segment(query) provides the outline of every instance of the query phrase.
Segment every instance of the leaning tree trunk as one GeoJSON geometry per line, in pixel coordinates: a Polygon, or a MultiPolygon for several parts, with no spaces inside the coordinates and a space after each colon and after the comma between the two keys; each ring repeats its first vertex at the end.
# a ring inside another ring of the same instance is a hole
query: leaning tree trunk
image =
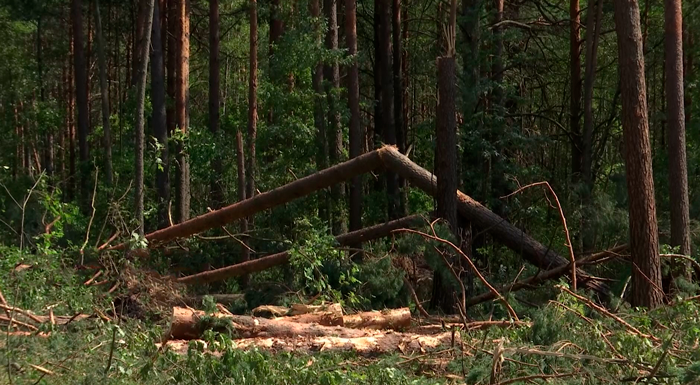
{"type": "Polygon", "coordinates": [[[661,289],[661,275],[658,236],[655,205],[650,143],[648,132],[648,118],[642,37],[638,4],[636,0],[614,0],[614,13],[618,46],[619,66],[622,94],[622,120],[626,173],[629,203],[630,249],[633,263],[631,301],[632,305],[653,308],[660,305],[663,299],[663,293],[661,289]]]}
{"type": "MultiPolygon", "coordinates": [[[[668,151],[669,162],[669,185],[671,228],[671,246],[680,247],[679,252],[684,255],[691,255],[691,248],[688,185],[686,151],[683,66],[682,7],[680,0],[665,0],[665,62],[666,80],[668,151]]],[[[685,276],[689,270],[683,268],[685,264],[676,264],[676,270],[672,276],[685,276]]]]}
{"type": "Polygon", "coordinates": [[[139,54],[142,59],[139,64],[137,81],[136,86],[136,106],[135,131],[136,135],[135,146],[135,215],[138,225],[138,234],[142,237],[145,233],[144,210],[144,163],[145,141],[144,117],[145,107],[145,98],[149,57],[154,8],[154,0],[146,0],[147,11],[145,19],[143,43],[139,46],[140,50],[139,54]]]}
{"type": "Polygon", "coordinates": [[[152,119],[154,135],[158,143],[158,151],[157,155],[160,160],[157,165],[156,172],[156,181],[158,216],[158,228],[163,228],[169,226],[168,209],[170,198],[169,157],[168,138],[165,85],[165,74],[163,48],[161,32],[160,17],[161,9],[157,2],[154,7],[152,38],[153,40],[151,86],[151,93],[153,109],[153,115],[152,119]]]}

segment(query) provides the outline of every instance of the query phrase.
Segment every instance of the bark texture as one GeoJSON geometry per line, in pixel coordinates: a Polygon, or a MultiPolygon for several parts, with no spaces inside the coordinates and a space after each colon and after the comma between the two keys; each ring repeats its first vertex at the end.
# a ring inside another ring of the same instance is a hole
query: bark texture
{"type": "Polygon", "coordinates": [[[105,179],[107,186],[111,186],[113,182],[112,159],[112,149],[110,117],[110,103],[108,79],[108,72],[105,55],[105,47],[101,15],[100,11],[99,0],[95,0],[95,6],[96,26],[97,40],[98,60],[102,115],[103,137],[104,165],[105,179]]]}
{"type": "Polygon", "coordinates": [[[633,261],[631,301],[632,305],[653,308],[659,306],[662,302],[660,261],[652,169],[645,81],[643,47],[639,8],[637,0],[614,0],[614,15],[617,38],[622,96],[622,119],[626,175],[629,203],[630,248],[633,261]]]}
{"type": "Polygon", "coordinates": [[[688,176],[686,154],[684,92],[683,65],[683,29],[681,0],[665,0],[665,61],[666,81],[668,150],[671,230],[671,245],[680,247],[679,254],[691,255],[690,223],[689,214],[688,176]]]}
{"type": "Polygon", "coordinates": [[[76,102],[78,112],[77,123],[77,130],[80,166],[79,167],[79,193],[83,209],[87,208],[89,193],[89,186],[90,167],[88,163],[89,158],[88,145],[89,120],[88,103],[88,86],[87,67],[85,58],[83,28],[82,9],[82,4],[81,0],[71,0],[71,11],[73,35],[73,47],[74,71],[76,102]]]}
{"type": "MultiPolygon", "coordinates": [[[[210,0],[209,3],[209,129],[216,141],[218,141],[219,124],[220,116],[220,59],[219,44],[220,40],[219,35],[219,0],[210,0]]],[[[221,183],[222,171],[223,166],[220,155],[220,151],[216,151],[212,160],[212,179],[210,183],[211,195],[211,203],[213,208],[220,208],[224,201],[223,187],[221,183]]]]}
{"type": "Polygon", "coordinates": [[[250,199],[254,197],[256,193],[255,183],[256,173],[256,148],[257,126],[258,113],[257,110],[257,90],[258,80],[257,76],[258,66],[258,34],[257,11],[257,0],[250,0],[249,4],[250,32],[250,51],[249,66],[248,125],[247,148],[248,153],[246,169],[247,175],[246,197],[250,199]]]}
{"type": "MultiPolygon", "coordinates": [[[[362,147],[363,133],[361,125],[359,81],[359,71],[357,57],[357,37],[356,0],[345,0],[345,25],[346,39],[349,55],[354,58],[348,70],[349,83],[348,86],[348,100],[350,113],[349,132],[349,155],[350,159],[357,158],[362,152],[362,147]]],[[[349,230],[354,231],[359,230],[362,226],[362,177],[358,175],[352,178],[350,183],[349,200],[349,230]]],[[[350,246],[359,250],[362,244],[350,246]]]]}
{"type": "Polygon", "coordinates": [[[175,117],[176,129],[181,137],[177,144],[177,220],[182,223],[190,218],[190,181],[189,160],[183,142],[187,138],[189,123],[189,81],[190,33],[190,9],[189,0],[177,0],[177,39],[178,47],[176,56],[175,109],[175,117]]]}
{"type": "Polygon", "coordinates": [[[153,115],[152,120],[154,136],[158,142],[158,151],[157,155],[160,160],[156,169],[156,182],[158,217],[158,228],[163,228],[169,226],[168,209],[170,198],[169,157],[166,100],[164,56],[161,32],[161,14],[160,3],[155,3],[154,8],[152,35],[153,45],[151,64],[151,94],[153,109],[153,115]]]}
{"type": "Polygon", "coordinates": [[[138,47],[142,50],[138,54],[143,58],[139,63],[138,73],[136,87],[136,103],[135,134],[136,132],[135,149],[135,215],[138,225],[138,234],[142,236],[145,234],[144,207],[144,163],[145,141],[145,99],[149,58],[149,51],[150,47],[154,8],[154,0],[144,0],[146,3],[146,16],[143,27],[145,36],[142,44],[138,47]]]}

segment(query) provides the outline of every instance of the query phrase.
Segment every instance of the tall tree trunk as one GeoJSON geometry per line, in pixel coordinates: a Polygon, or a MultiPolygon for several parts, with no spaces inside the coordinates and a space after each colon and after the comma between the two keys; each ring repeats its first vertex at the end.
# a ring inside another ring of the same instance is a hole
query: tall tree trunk
{"type": "MultiPolygon", "coordinates": [[[[382,52],[382,17],[384,0],[375,0],[373,10],[373,43],[374,59],[372,76],[374,81],[374,95],[373,138],[374,148],[379,148],[383,140],[383,131],[384,115],[382,99],[383,91],[382,71],[384,56],[382,52]]],[[[377,179],[381,184],[383,178],[377,179]]],[[[377,187],[382,188],[378,183],[377,187]]]]}
{"type": "Polygon", "coordinates": [[[581,177],[582,155],[582,139],[580,123],[581,95],[581,57],[580,28],[581,24],[579,0],[570,0],[570,93],[570,128],[572,140],[572,181],[577,184],[581,177]]]}
{"type": "Polygon", "coordinates": [[[143,26],[144,34],[143,43],[139,46],[140,50],[139,55],[142,59],[138,71],[138,77],[136,87],[136,102],[135,133],[136,134],[135,147],[135,216],[138,223],[138,234],[142,236],[145,234],[144,209],[144,163],[145,141],[145,131],[144,126],[145,98],[151,37],[154,9],[154,0],[144,0],[146,3],[146,12],[145,25],[143,26]]]}
{"type": "MultiPolygon", "coordinates": [[[[219,4],[218,0],[209,0],[209,43],[210,47],[209,68],[209,128],[214,138],[218,141],[220,106],[220,63],[219,40],[219,4]]],[[[224,202],[224,197],[222,183],[222,164],[221,155],[218,150],[214,155],[212,162],[212,180],[210,181],[212,208],[219,208],[224,202]]]]}
{"type": "Polygon", "coordinates": [[[168,2],[167,11],[167,52],[166,69],[167,73],[166,80],[166,84],[167,100],[172,101],[166,104],[166,113],[168,132],[172,134],[175,130],[176,125],[174,100],[176,99],[176,86],[177,70],[176,72],[177,53],[179,49],[178,40],[176,36],[178,28],[178,9],[177,0],[165,0],[168,2]]]}
{"type": "MultiPolygon", "coordinates": [[[[397,138],[394,117],[394,96],[392,65],[392,17],[391,0],[377,0],[380,5],[379,24],[379,49],[378,54],[381,56],[377,58],[380,64],[381,90],[381,100],[383,141],[386,144],[397,145],[397,138]]],[[[386,172],[385,175],[387,187],[388,209],[388,213],[389,219],[395,219],[401,217],[399,207],[400,203],[398,175],[393,172],[386,172]]]]}
{"type": "MultiPolygon", "coordinates": [[[[665,0],[665,57],[666,85],[668,137],[669,186],[671,227],[671,246],[678,246],[680,254],[691,255],[690,223],[689,214],[688,177],[686,154],[684,92],[683,65],[683,36],[682,7],[681,0],[665,0]]],[[[685,264],[681,263],[677,265],[679,271],[675,271],[672,276],[685,276],[687,270],[685,264]]]]}
{"type": "Polygon", "coordinates": [[[178,47],[176,61],[176,88],[175,111],[176,128],[181,136],[177,144],[177,196],[178,200],[177,209],[177,217],[179,222],[184,222],[190,218],[190,182],[189,161],[183,141],[187,140],[189,124],[189,68],[190,46],[189,42],[190,32],[190,8],[189,0],[177,0],[177,27],[178,47]]]}
{"type": "MultiPolygon", "coordinates": [[[[312,77],[312,86],[314,93],[314,125],[317,133],[316,140],[317,149],[316,154],[316,166],[319,171],[328,167],[328,153],[329,153],[327,136],[326,123],[324,113],[323,64],[319,61],[313,70],[312,77]]],[[[323,190],[319,194],[319,217],[325,223],[330,224],[331,206],[330,208],[331,201],[323,190]]],[[[318,36],[317,46],[321,47],[322,41],[320,30],[320,19],[321,15],[320,0],[310,0],[310,11],[311,15],[315,20],[316,35],[318,36]]]]}
{"type": "MultiPolygon", "coordinates": [[[[399,151],[404,154],[406,153],[406,134],[404,118],[404,79],[402,59],[403,58],[402,39],[401,16],[401,0],[392,0],[393,61],[393,83],[396,142],[399,151]]],[[[399,202],[397,216],[402,217],[407,215],[407,193],[405,180],[398,176],[399,202]]]]}
{"type": "Polygon", "coordinates": [[[105,179],[107,186],[111,186],[113,182],[111,138],[110,117],[110,104],[108,78],[108,71],[105,56],[105,51],[102,21],[100,11],[99,0],[95,0],[96,29],[97,37],[98,64],[99,68],[102,114],[103,136],[104,159],[105,175],[105,179]]]}
{"type": "MultiPolygon", "coordinates": [[[[40,95],[41,108],[45,108],[42,104],[46,102],[46,93],[44,75],[43,41],[43,18],[40,14],[37,18],[36,45],[37,51],[37,67],[38,83],[40,95]]],[[[53,129],[49,127],[45,127],[44,144],[44,165],[48,180],[49,189],[53,187],[54,159],[53,129]]]]}
{"type": "Polygon", "coordinates": [[[582,218],[581,229],[582,251],[587,252],[594,248],[595,230],[590,223],[592,203],[591,199],[594,186],[593,165],[593,150],[594,122],[593,107],[594,85],[597,68],[597,53],[601,30],[602,10],[602,1],[589,0],[588,5],[586,35],[586,53],[584,87],[584,128],[582,144],[582,167],[583,191],[582,200],[584,212],[582,218]]]}
{"type": "MultiPolygon", "coordinates": [[[[435,156],[435,167],[437,179],[437,215],[447,221],[454,234],[458,234],[457,211],[457,200],[456,196],[457,186],[456,119],[455,115],[456,85],[456,64],[454,55],[439,57],[437,61],[438,73],[438,105],[436,117],[437,145],[435,156]]],[[[450,274],[446,274],[444,269],[437,269],[434,274],[433,292],[430,307],[439,309],[448,314],[455,313],[455,287],[456,283],[450,274]]],[[[456,273],[460,275],[459,264],[455,264],[456,273]]]]}
{"type": "Polygon", "coordinates": [[[148,10],[146,9],[147,5],[147,1],[141,0],[136,0],[137,4],[137,11],[135,25],[133,52],[131,84],[132,87],[136,85],[139,79],[139,68],[142,68],[142,61],[144,58],[138,56],[143,51],[142,46],[145,42],[146,32],[143,28],[148,21],[146,19],[148,10]]]}
{"type": "Polygon", "coordinates": [[[163,47],[161,20],[162,22],[160,4],[156,3],[154,7],[152,37],[153,44],[151,70],[151,93],[153,109],[153,115],[152,122],[154,135],[158,143],[158,151],[157,156],[160,160],[157,165],[156,172],[156,181],[158,216],[158,228],[163,228],[169,226],[168,209],[170,198],[170,182],[169,171],[170,167],[168,141],[167,117],[166,110],[165,75],[163,47]]]}
{"type": "Polygon", "coordinates": [[[76,167],[75,144],[75,99],[76,95],[75,84],[75,66],[70,64],[75,62],[75,53],[74,33],[72,23],[72,16],[70,16],[71,21],[69,37],[69,59],[67,75],[68,79],[67,84],[67,103],[68,125],[67,129],[68,155],[69,169],[66,189],[67,200],[72,201],[76,196],[76,167]]]}
{"type": "MultiPolygon", "coordinates": [[[[236,146],[238,177],[238,197],[239,201],[244,201],[246,198],[246,175],[245,164],[244,145],[241,131],[238,129],[236,137],[236,146]]],[[[241,256],[240,263],[250,261],[250,250],[248,246],[247,238],[243,238],[241,245],[241,256]]],[[[240,233],[245,237],[248,231],[248,223],[247,218],[242,218],[240,221],[240,233]]],[[[241,287],[245,288],[247,286],[249,279],[248,275],[242,276],[240,281],[241,287]]]]}
{"type": "Polygon", "coordinates": [[[662,304],[661,275],[658,236],[654,195],[654,186],[652,170],[651,153],[648,131],[648,114],[647,110],[642,37],[638,4],[636,0],[614,0],[614,15],[616,28],[622,96],[622,119],[626,174],[629,202],[630,248],[633,263],[631,301],[632,305],[653,308],[662,304]]]}
{"type": "Polygon", "coordinates": [[[250,6],[250,48],[249,71],[248,128],[247,144],[248,150],[247,165],[246,169],[247,175],[246,197],[251,198],[255,196],[256,190],[255,186],[256,172],[256,148],[257,126],[258,112],[257,114],[258,58],[258,32],[257,9],[257,0],[250,0],[249,4],[250,6]]]}
{"type": "Polygon", "coordinates": [[[77,125],[77,133],[79,145],[79,158],[80,162],[79,173],[79,179],[81,207],[86,211],[88,206],[90,170],[88,146],[89,116],[88,108],[87,69],[85,58],[84,45],[84,39],[82,25],[82,5],[81,0],[71,0],[71,10],[73,29],[74,59],[74,68],[76,99],[78,112],[77,125]]]}
{"type": "MultiPolygon", "coordinates": [[[[282,84],[282,75],[280,72],[279,63],[284,59],[275,57],[275,50],[278,43],[284,32],[285,25],[283,19],[282,20],[281,0],[270,0],[269,23],[269,45],[268,52],[270,79],[275,86],[282,84]]],[[[271,102],[267,112],[267,120],[270,125],[274,124],[274,104],[271,102]]]]}
{"type": "MultiPolygon", "coordinates": [[[[348,70],[349,81],[348,86],[348,100],[350,113],[349,132],[349,156],[351,160],[362,153],[362,146],[363,134],[361,124],[360,108],[359,73],[357,53],[357,39],[356,0],[345,0],[345,20],[346,40],[349,54],[352,58],[352,62],[348,70]]],[[[350,200],[349,205],[349,230],[353,232],[362,228],[362,176],[356,176],[351,179],[349,195],[350,200]]],[[[355,249],[359,249],[363,246],[361,244],[350,246],[355,249]]],[[[358,254],[356,259],[362,259],[362,254],[358,254]]]]}
{"type": "MultiPolygon", "coordinates": [[[[334,59],[332,63],[327,63],[324,67],[324,76],[327,82],[326,93],[328,108],[328,125],[329,163],[332,165],[339,163],[343,149],[343,136],[338,105],[337,94],[340,87],[340,75],[338,62],[334,59]]],[[[343,211],[343,207],[345,199],[345,183],[341,183],[331,187],[332,227],[332,231],[334,235],[341,234],[347,232],[347,225],[344,218],[343,211]]],[[[337,0],[324,0],[324,11],[328,26],[325,42],[327,50],[338,51],[338,30],[337,7],[337,0]]]]}

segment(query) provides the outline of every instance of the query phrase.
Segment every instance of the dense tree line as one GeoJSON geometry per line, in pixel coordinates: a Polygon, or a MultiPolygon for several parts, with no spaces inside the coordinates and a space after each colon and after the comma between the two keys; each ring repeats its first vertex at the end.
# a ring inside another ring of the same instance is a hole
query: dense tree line
{"type": "MultiPolygon", "coordinates": [[[[489,233],[458,213],[457,188],[566,256],[568,246],[579,256],[629,241],[631,256],[631,304],[656,307],[676,288],[674,278],[691,278],[688,264],[674,263],[662,270],[660,245],[668,245],[681,255],[692,255],[692,221],[698,214],[698,183],[688,174],[700,164],[693,150],[698,144],[694,63],[696,32],[694,2],[618,0],[605,1],[431,0],[128,0],[3,0],[0,4],[0,82],[0,128],[4,137],[0,162],[5,168],[0,180],[6,185],[30,187],[41,174],[45,191],[65,207],[75,207],[85,219],[98,213],[111,219],[104,230],[142,238],[146,234],[261,193],[389,144],[437,175],[437,199],[409,190],[410,183],[393,171],[355,177],[312,196],[240,222],[241,239],[224,247],[234,261],[245,261],[274,249],[265,238],[285,238],[296,226],[295,218],[306,217],[335,236],[432,208],[446,223],[460,246],[483,269],[495,275],[503,265],[517,273],[517,268],[489,233]],[[556,192],[569,224],[571,245],[565,245],[556,209],[542,195],[519,188],[545,179],[556,192]]],[[[432,306],[451,313],[456,309],[453,278],[445,268],[435,268],[432,306]]],[[[474,294],[471,274],[463,267],[454,269],[470,294],[474,294]]],[[[349,246],[357,262],[363,259],[361,243],[349,246]]],[[[209,258],[215,266],[233,262],[209,258]]]]}

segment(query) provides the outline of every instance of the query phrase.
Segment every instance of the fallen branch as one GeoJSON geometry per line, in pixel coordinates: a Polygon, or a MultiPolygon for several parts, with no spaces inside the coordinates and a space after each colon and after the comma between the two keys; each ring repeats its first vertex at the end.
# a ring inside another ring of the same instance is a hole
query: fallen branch
{"type": "Polygon", "coordinates": [[[563,291],[564,291],[576,298],[587,305],[587,306],[601,314],[606,316],[612,319],[626,328],[626,329],[639,337],[649,339],[655,342],[661,342],[661,340],[653,335],[644,333],[639,330],[635,327],[616,315],[611,313],[607,310],[601,306],[596,304],[592,301],[587,298],[577,294],[573,292],[567,288],[560,285],[555,286],[563,291]]]}

